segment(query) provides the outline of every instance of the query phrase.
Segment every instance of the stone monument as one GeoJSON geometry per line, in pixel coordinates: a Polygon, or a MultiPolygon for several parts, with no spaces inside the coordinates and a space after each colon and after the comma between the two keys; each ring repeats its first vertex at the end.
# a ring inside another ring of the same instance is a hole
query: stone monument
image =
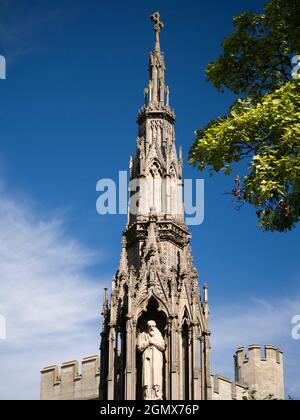
{"type": "Polygon", "coordinates": [[[154,23],[155,39],[154,50],[150,53],[148,86],[145,90],[144,106],[139,110],[136,155],[130,159],[130,177],[139,189],[138,204],[130,200],[127,225],[123,234],[120,267],[113,279],[110,302],[106,296],[103,309],[103,324],[101,350],[100,399],[140,399],[151,400],[206,399],[211,397],[210,352],[208,317],[208,293],[205,285],[202,299],[198,283],[198,274],[191,255],[190,234],[184,220],[184,211],[182,199],[182,156],[177,154],[174,127],[176,116],[170,105],[170,91],[165,80],[165,59],[160,47],[160,31],[164,27],[158,12],[150,17],[154,23]]]}
{"type": "Polygon", "coordinates": [[[211,374],[208,290],[206,285],[200,291],[197,271],[193,263],[190,244],[191,236],[184,220],[184,210],[182,200],[182,153],[177,154],[175,142],[175,113],[170,107],[170,91],[165,80],[165,60],[160,48],[160,31],[164,27],[158,12],[150,17],[154,23],[155,37],[155,48],[150,54],[148,85],[144,92],[144,106],[138,111],[138,131],[135,156],[130,159],[130,176],[139,192],[137,201],[132,194],[129,207],[127,224],[122,239],[122,248],[119,268],[112,282],[110,299],[106,288],[102,313],[101,355],[83,359],[80,374],[78,362],[74,360],[63,364],[61,369],[53,365],[42,370],[41,399],[155,400],[241,400],[254,389],[261,400],[271,394],[278,399],[284,399],[283,359],[282,352],[273,346],[266,346],[262,357],[260,345],[252,345],[247,349],[239,348],[235,355],[235,382],[221,376],[211,374]]]}

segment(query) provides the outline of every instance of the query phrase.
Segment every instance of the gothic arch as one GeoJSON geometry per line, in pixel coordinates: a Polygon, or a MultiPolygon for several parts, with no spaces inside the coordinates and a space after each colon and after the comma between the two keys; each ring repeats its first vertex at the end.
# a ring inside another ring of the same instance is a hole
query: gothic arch
{"type": "Polygon", "coordinates": [[[145,299],[140,302],[137,308],[135,318],[137,322],[144,312],[146,312],[150,302],[154,300],[157,304],[157,311],[163,313],[164,317],[169,317],[169,311],[167,306],[160,297],[158,297],[156,293],[152,290],[151,289],[151,294],[146,297],[145,299]]]}
{"type": "Polygon", "coordinates": [[[147,194],[149,198],[148,203],[149,208],[154,207],[159,213],[163,211],[163,202],[164,204],[163,196],[164,192],[163,183],[163,175],[164,171],[162,166],[158,159],[153,159],[148,167],[148,171],[149,176],[147,178],[148,183],[147,188],[147,194]]]}
{"type": "Polygon", "coordinates": [[[171,178],[176,179],[178,179],[178,174],[176,168],[174,164],[174,162],[172,162],[169,169],[169,173],[171,177],[171,178]]]}
{"type": "MultiPolygon", "coordinates": [[[[146,310],[139,313],[137,320],[137,328],[136,332],[138,337],[140,333],[146,332],[148,330],[147,323],[149,321],[155,321],[157,327],[166,341],[167,335],[168,317],[165,311],[161,310],[157,298],[152,295],[147,300],[146,310]]],[[[142,361],[141,352],[140,354],[136,348],[136,399],[138,400],[142,399],[142,361]]],[[[163,395],[166,395],[166,382],[167,372],[166,351],[163,354],[163,381],[162,388],[163,395]]]]}
{"type": "Polygon", "coordinates": [[[189,310],[187,306],[188,305],[184,305],[183,309],[182,310],[179,318],[181,327],[185,322],[187,322],[189,326],[191,322],[191,315],[189,310]]]}
{"type": "Polygon", "coordinates": [[[163,171],[161,163],[157,160],[159,159],[154,158],[150,163],[148,167],[149,167],[148,171],[151,176],[154,177],[158,174],[161,179],[163,175],[163,171]]]}
{"type": "Polygon", "coordinates": [[[192,317],[190,309],[193,303],[193,299],[191,295],[191,289],[188,285],[187,283],[188,277],[187,279],[186,275],[183,281],[182,288],[184,290],[186,299],[188,303],[187,309],[188,309],[191,318],[192,320],[192,317]]]}

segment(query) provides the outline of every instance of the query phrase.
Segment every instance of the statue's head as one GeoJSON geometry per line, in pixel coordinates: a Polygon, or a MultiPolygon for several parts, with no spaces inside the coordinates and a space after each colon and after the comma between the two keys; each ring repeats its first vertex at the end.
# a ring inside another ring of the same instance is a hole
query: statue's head
{"type": "Polygon", "coordinates": [[[155,333],[156,329],[156,322],[152,320],[151,320],[147,323],[149,334],[151,335],[155,333]]]}

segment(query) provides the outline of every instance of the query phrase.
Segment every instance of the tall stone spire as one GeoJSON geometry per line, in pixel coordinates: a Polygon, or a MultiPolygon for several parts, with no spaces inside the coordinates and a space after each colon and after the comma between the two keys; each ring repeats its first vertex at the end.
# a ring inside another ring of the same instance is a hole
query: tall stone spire
{"type": "Polygon", "coordinates": [[[145,90],[145,103],[139,111],[137,121],[139,126],[135,156],[131,162],[131,179],[136,181],[140,196],[138,202],[138,209],[134,208],[132,201],[130,205],[129,225],[140,219],[148,217],[151,211],[155,211],[158,217],[171,217],[180,224],[184,224],[184,214],[182,200],[182,158],[178,159],[175,141],[175,113],[171,110],[169,100],[169,90],[165,80],[165,59],[160,47],[159,35],[163,25],[158,12],[150,17],[154,23],[155,37],[155,49],[150,53],[149,64],[149,77],[148,86],[145,90]]]}
{"type": "Polygon", "coordinates": [[[155,45],[154,50],[150,53],[149,68],[149,79],[148,86],[145,90],[145,107],[149,106],[152,110],[163,110],[165,106],[165,111],[170,111],[169,104],[170,99],[169,98],[170,92],[168,87],[165,82],[165,68],[164,55],[161,51],[160,44],[160,32],[164,25],[160,18],[159,12],[157,12],[151,16],[151,20],[154,22],[155,38],[155,45]]]}
{"type": "Polygon", "coordinates": [[[184,222],[184,210],[182,200],[182,153],[177,154],[175,138],[175,115],[169,105],[169,91],[165,79],[165,61],[160,44],[160,32],[164,25],[158,12],[151,16],[155,32],[155,49],[150,53],[148,86],[145,91],[145,102],[137,115],[138,131],[135,154],[130,160],[130,176],[134,187],[129,206],[128,221],[123,235],[122,250],[119,269],[113,281],[109,310],[105,320],[105,325],[101,347],[102,359],[107,361],[107,365],[101,377],[100,397],[110,399],[145,399],[145,395],[154,395],[150,388],[148,394],[143,383],[142,359],[138,352],[140,332],[144,332],[148,321],[155,321],[166,345],[163,372],[164,388],[161,383],[158,394],[168,400],[209,398],[210,382],[210,357],[208,315],[208,303],[202,304],[198,282],[198,274],[193,264],[189,248],[190,234],[184,222]]]}
{"type": "Polygon", "coordinates": [[[155,47],[153,51],[150,55],[149,72],[149,82],[148,87],[145,91],[145,105],[150,105],[151,104],[155,106],[162,105],[162,106],[166,105],[169,101],[168,93],[168,89],[165,84],[165,67],[164,58],[163,54],[160,49],[160,32],[164,25],[160,19],[160,15],[158,11],[151,16],[151,20],[154,22],[155,38],[155,47]]]}
{"type": "Polygon", "coordinates": [[[164,28],[164,24],[160,19],[160,14],[161,13],[157,12],[150,16],[151,19],[154,23],[154,28],[156,37],[155,44],[155,49],[156,51],[160,51],[160,42],[159,35],[162,28],[164,28]]]}

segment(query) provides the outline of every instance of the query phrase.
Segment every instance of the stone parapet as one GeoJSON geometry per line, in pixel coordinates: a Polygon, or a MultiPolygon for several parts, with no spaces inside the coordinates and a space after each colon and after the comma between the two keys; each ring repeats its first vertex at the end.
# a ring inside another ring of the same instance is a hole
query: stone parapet
{"type": "Polygon", "coordinates": [[[41,372],[41,400],[90,400],[99,398],[100,366],[100,360],[99,356],[91,356],[83,359],[81,365],[81,373],[79,373],[79,365],[78,361],[64,362],[60,368],[56,365],[51,366],[44,368],[41,372]]]}

